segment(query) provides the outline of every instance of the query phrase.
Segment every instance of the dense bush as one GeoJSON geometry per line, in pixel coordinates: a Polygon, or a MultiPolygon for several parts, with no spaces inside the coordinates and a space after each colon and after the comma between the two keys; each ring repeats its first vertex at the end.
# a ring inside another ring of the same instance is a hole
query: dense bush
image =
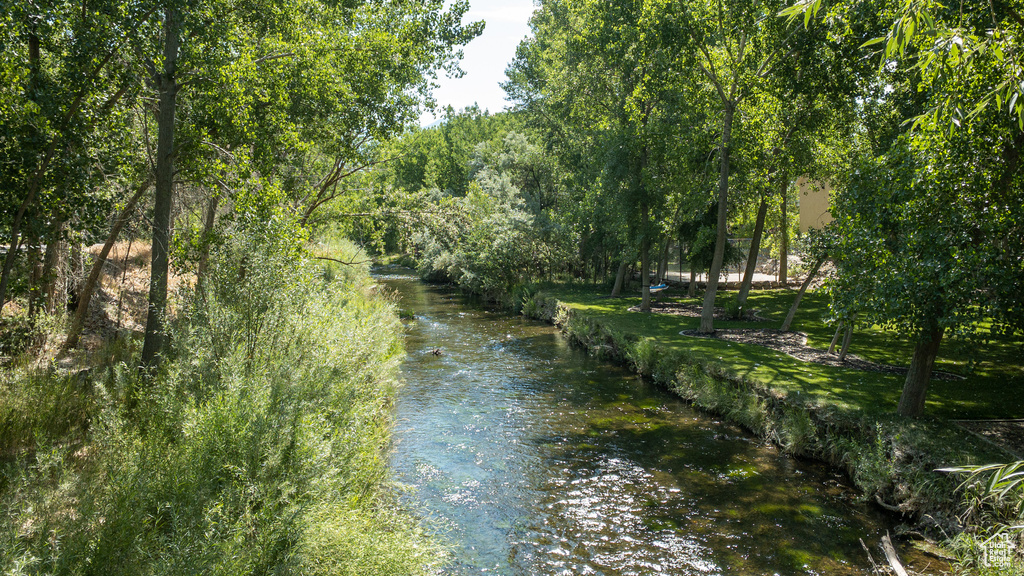
{"type": "Polygon", "coordinates": [[[428,219],[413,239],[420,254],[418,267],[425,279],[453,281],[468,290],[493,299],[516,299],[512,304],[521,305],[522,288],[536,281],[564,277],[576,258],[572,240],[556,222],[550,192],[549,174],[542,153],[521,134],[509,131],[500,142],[480,142],[469,164],[472,178],[462,196],[434,190],[426,194],[427,201],[434,206],[435,217],[428,219]]]}
{"type": "Polygon", "coordinates": [[[547,262],[545,256],[548,250],[533,224],[535,217],[525,210],[525,203],[520,192],[506,177],[491,175],[471,183],[467,196],[460,198],[449,198],[445,203],[448,209],[457,216],[423,231],[418,238],[422,253],[420,271],[426,278],[444,278],[457,283],[473,292],[494,296],[510,293],[516,288],[538,277],[547,262]]]}
{"type": "Polygon", "coordinates": [[[171,333],[172,347],[159,375],[144,378],[135,370],[130,347],[119,355],[125,360],[96,371],[88,386],[50,370],[7,379],[0,404],[5,436],[14,428],[20,441],[3,443],[3,473],[0,482],[0,571],[6,574],[414,574],[427,572],[439,556],[411,520],[396,510],[388,495],[386,458],[396,367],[402,355],[399,326],[393,306],[356,282],[324,282],[322,271],[301,257],[275,230],[257,228],[238,234],[213,257],[205,289],[185,299],[171,333]],[[52,422],[84,422],[78,426],[53,427],[52,422]],[[29,418],[36,405],[42,417],[29,418]]]}

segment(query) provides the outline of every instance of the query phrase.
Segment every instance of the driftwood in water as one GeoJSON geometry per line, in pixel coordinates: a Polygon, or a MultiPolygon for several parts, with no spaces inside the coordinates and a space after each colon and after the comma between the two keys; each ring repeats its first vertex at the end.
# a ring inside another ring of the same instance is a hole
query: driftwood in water
{"type": "Polygon", "coordinates": [[[890,566],[897,575],[898,576],[909,576],[907,571],[903,566],[893,545],[888,533],[882,537],[881,545],[890,566]]]}

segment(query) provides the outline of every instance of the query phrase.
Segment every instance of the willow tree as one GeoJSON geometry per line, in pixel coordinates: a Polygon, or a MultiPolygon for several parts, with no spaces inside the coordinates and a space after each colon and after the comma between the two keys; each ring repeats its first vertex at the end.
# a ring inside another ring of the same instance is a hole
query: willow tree
{"type": "Polygon", "coordinates": [[[864,319],[907,336],[915,346],[898,408],[900,415],[915,417],[923,413],[929,379],[943,339],[950,337],[966,339],[984,338],[989,330],[978,327],[980,322],[994,321],[994,331],[1018,331],[1024,328],[1020,287],[1024,286],[1024,271],[1019,264],[1024,258],[1024,197],[1017,183],[1024,173],[1019,156],[1024,137],[998,122],[980,134],[922,140],[921,136],[901,139],[881,157],[863,159],[836,199],[835,210],[838,244],[835,256],[840,278],[833,288],[834,301],[842,305],[855,306],[864,319]]]}
{"type": "Polygon", "coordinates": [[[923,414],[929,380],[942,342],[950,337],[971,340],[995,333],[1012,333],[1024,330],[1024,248],[1024,223],[1021,156],[1024,149],[1024,103],[1020,102],[1021,56],[1015,39],[1024,31],[1024,22],[1013,3],[983,3],[953,6],[933,1],[824,4],[814,0],[784,12],[809,24],[823,10],[830,20],[848,20],[870,9],[883,25],[873,36],[859,37],[879,62],[875,91],[863,97],[865,149],[835,195],[837,281],[833,286],[833,307],[854,307],[869,321],[889,328],[908,338],[914,347],[897,412],[910,418],[923,414]]]}

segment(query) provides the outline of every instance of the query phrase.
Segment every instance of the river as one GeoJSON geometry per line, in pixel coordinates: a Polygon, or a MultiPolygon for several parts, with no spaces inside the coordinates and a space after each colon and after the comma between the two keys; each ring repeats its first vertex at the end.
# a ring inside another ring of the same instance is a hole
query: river
{"type": "Polygon", "coordinates": [[[866,574],[870,568],[860,538],[874,549],[892,520],[861,501],[840,474],[821,465],[790,458],[733,425],[698,412],[622,368],[575,349],[551,326],[468,303],[456,291],[424,285],[411,275],[392,270],[378,276],[388,288],[398,292],[401,307],[415,316],[406,323],[407,358],[401,371],[406,383],[397,399],[395,441],[390,461],[397,481],[413,488],[404,501],[452,546],[452,558],[443,573],[457,575],[650,575],[866,574]]]}

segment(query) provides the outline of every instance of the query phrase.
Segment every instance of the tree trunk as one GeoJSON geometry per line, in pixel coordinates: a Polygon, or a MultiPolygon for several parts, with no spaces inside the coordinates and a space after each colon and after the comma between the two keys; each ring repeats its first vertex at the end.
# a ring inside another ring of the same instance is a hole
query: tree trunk
{"type": "Polygon", "coordinates": [[[691,298],[695,297],[696,285],[696,272],[692,267],[689,273],[689,281],[687,289],[687,295],[691,298]]]}
{"type": "Polygon", "coordinates": [[[204,215],[204,223],[202,235],[202,240],[200,256],[197,268],[196,279],[197,290],[201,290],[208,266],[209,258],[209,247],[213,230],[216,220],[216,213],[219,202],[219,195],[215,193],[209,200],[206,211],[204,215]]]}
{"type": "Polygon", "coordinates": [[[767,199],[762,196],[757,214],[756,220],[743,278],[737,300],[741,316],[752,284],[752,279],[755,271],[757,258],[760,251],[760,246],[768,205],[767,199]]]}
{"type": "Polygon", "coordinates": [[[641,209],[642,216],[641,259],[641,293],[642,297],[641,306],[641,312],[650,312],[651,299],[650,286],[650,240],[648,231],[649,225],[649,209],[645,202],[641,209]]]}
{"type": "Polygon", "coordinates": [[[943,328],[939,327],[932,322],[915,346],[914,352],[904,385],[897,412],[901,416],[915,418],[921,416],[924,410],[926,393],[933,367],[943,334],[943,328]]]}
{"type": "Polygon", "coordinates": [[[624,257],[619,266],[616,274],[614,286],[610,297],[615,298],[620,296],[624,281],[630,262],[630,261],[624,257]]]}
{"type": "Polygon", "coordinates": [[[831,355],[835,353],[835,347],[839,340],[839,338],[842,333],[843,328],[845,324],[842,320],[837,324],[837,328],[834,336],[830,343],[827,353],[831,355]]]}
{"type": "Polygon", "coordinates": [[[31,319],[35,317],[39,308],[41,287],[40,287],[43,271],[43,267],[40,248],[40,240],[36,237],[32,237],[26,242],[28,259],[31,266],[29,278],[28,315],[31,319]]]}
{"type": "Polygon", "coordinates": [[[683,245],[681,240],[678,245],[678,251],[679,273],[679,279],[681,283],[683,276],[683,245]]]}
{"type": "Polygon", "coordinates": [[[852,318],[849,323],[847,323],[846,329],[839,355],[839,362],[845,362],[846,356],[851,342],[854,325],[854,321],[852,318]]]}
{"type": "Polygon", "coordinates": [[[789,331],[800,303],[811,282],[823,264],[824,260],[818,260],[802,284],[780,330],[784,332],[789,331]]]}
{"type": "Polygon", "coordinates": [[[57,302],[58,286],[60,282],[59,264],[64,248],[64,243],[62,237],[64,222],[59,219],[54,225],[44,257],[42,279],[45,288],[43,293],[46,314],[54,314],[57,309],[57,302]]]}
{"type": "Polygon", "coordinates": [[[65,286],[68,310],[71,311],[76,310],[82,290],[85,278],[85,260],[82,245],[80,242],[69,243],[69,268],[66,286],[65,286]]]}
{"type": "Polygon", "coordinates": [[[707,282],[700,324],[699,332],[706,334],[714,332],[714,308],[716,292],[725,252],[728,203],[728,184],[730,165],[730,144],[731,130],[736,104],[728,103],[725,108],[721,146],[721,154],[720,171],[718,187],[718,210],[716,243],[712,263],[707,282]]]}
{"type": "Polygon", "coordinates": [[[155,79],[159,92],[159,111],[153,223],[151,273],[146,330],[141,359],[142,366],[155,367],[164,345],[164,317],[166,308],[169,258],[170,220],[172,205],[174,169],[174,127],[176,108],[176,98],[179,87],[176,82],[176,65],[180,40],[179,15],[176,8],[168,7],[165,14],[164,30],[165,34],[163,72],[155,79]]]}
{"type": "Polygon", "coordinates": [[[779,265],[779,283],[784,286],[788,285],[788,249],[789,245],[788,226],[788,195],[789,181],[787,177],[783,176],[780,186],[781,204],[780,256],[779,265]]]}
{"type": "Polygon", "coordinates": [[[150,184],[149,178],[139,187],[118,216],[101,250],[93,264],[89,274],[78,296],[78,301],[71,324],[63,348],[67,350],[77,346],[82,328],[87,317],[89,304],[98,283],[108,256],[119,235],[129,219],[136,206],[148,189],[150,184]]]}
{"type": "Polygon", "coordinates": [[[663,247],[659,261],[657,276],[657,280],[659,284],[664,283],[668,270],[668,266],[669,252],[671,240],[670,238],[666,238],[663,247]]]}

